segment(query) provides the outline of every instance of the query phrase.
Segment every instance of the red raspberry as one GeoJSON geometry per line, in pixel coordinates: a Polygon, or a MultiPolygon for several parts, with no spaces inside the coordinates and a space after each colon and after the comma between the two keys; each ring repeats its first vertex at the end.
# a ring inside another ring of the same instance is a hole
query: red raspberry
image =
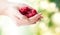
{"type": "Polygon", "coordinates": [[[33,15],[36,15],[37,13],[38,12],[34,9],[31,10],[31,11],[33,15]]]}
{"type": "Polygon", "coordinates": [[[29,14],[25,14],[25,16],[29,17],[28,18],[32,17],[32,14],[30,12],[29,14]]]}
{"type": "Polygon", "coordinates": [[[21,13],[22,12],[26,12],[29,8],[24,6],[25,7],[20,8],[21,13]]]}

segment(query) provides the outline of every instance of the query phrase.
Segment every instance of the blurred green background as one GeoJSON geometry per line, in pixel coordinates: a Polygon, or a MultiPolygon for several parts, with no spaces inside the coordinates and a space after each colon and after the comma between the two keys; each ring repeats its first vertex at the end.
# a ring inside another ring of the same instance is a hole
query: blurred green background
{"type": "Polygon", "coordinates": [[[19,3],[19,2],[28,4],[29,5],[37,10],[37,12],[42,14],[43,18],[35,24],[34,25],[26,26],[21,26],[20,29],[21,32],[19,33],[22,35],[60,35],[60,0],[21,0],[17,1],[13,0],[18,3],[19,3]]]}

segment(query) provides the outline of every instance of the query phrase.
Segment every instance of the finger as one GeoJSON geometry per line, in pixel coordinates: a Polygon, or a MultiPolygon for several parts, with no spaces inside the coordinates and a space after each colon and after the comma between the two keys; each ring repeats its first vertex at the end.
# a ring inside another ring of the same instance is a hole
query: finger
{"type": "Polygon", "coordinates": [[[15,22],[16,20],[17,26],[26,25],[30,25],[33,24],[29,22],[31,21],[24,19],[19,19],[19,18],[15,16],[14,18],[15,22]]]}
{"type": "Polygon", "coordinates": [[[34,23],[41,19],[42,18],[41,14],[36,14],[36,15],[28,19],[32,22],[33,23],[34,23]]]}

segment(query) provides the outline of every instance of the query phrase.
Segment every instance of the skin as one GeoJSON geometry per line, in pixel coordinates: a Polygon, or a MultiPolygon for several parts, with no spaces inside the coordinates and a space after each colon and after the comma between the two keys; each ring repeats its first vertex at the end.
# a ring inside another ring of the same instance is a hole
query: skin
{"type": "MultiPolygon", "coordinates": [[[[40,15],[42,14],[37,14],[34,16],[30,18],[28,18],[20,13],[19,14],[18,8],[23,7],[21,6],[25,6],[23,4],[19,4],[7,2],[8,1],[2,0],[3,1],[0,0],[0,15],[3,15],[8,16],[15,21],[17,26],[25,25],[29,25],[34,24],[39,20],[40,20],[42,16],[40,15]]],[[[26,4],[26,6],[27,6],[27,5],[26,4]]],[[[30,8],[31,8],[31,7],[30,6],[30,8]]]]}

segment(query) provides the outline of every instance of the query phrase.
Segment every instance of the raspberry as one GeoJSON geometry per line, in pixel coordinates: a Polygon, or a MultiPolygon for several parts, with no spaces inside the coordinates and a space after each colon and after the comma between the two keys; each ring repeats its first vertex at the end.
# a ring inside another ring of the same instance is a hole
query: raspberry
{"type": "Polygon", "coordinates": [[[37,14],[37,11],[33,9],[32,11],[31,9],[31,11],[33,15],[37,14]]]}
{"type": "Polygon", "coordinates": [[[20,8],[19,7],[19,12],[23,14],[24,15],[29,18],[37,14],[37,11],[34,9],[27,7],[29,6],[25,6],[20,8]]]}

